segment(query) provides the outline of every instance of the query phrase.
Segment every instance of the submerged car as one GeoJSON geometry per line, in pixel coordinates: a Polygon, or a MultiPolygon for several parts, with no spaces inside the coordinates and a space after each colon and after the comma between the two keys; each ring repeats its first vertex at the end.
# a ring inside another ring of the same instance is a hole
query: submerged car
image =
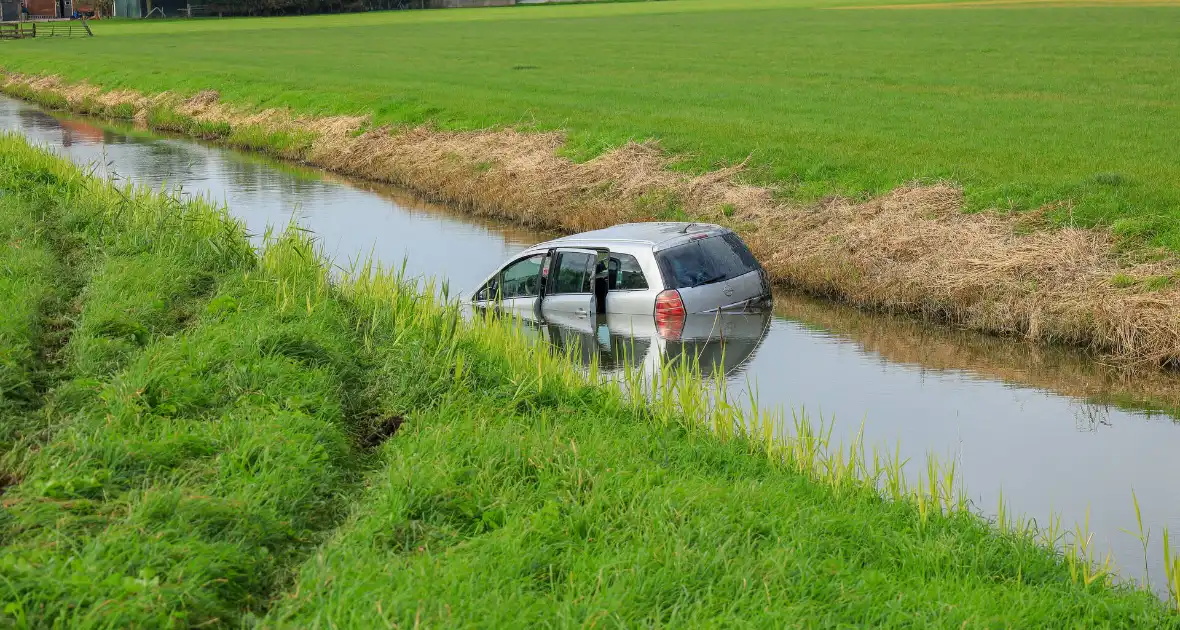
{"type": "Polygon", "coordinates": [[[653,315],[657,325],[664,329],[682,326],[686,315],[751,310],[770,304],[771,288],[766,273],[739,237],[731,230],[712,224],[673,222],[652,222],[625,224],[548,241],[526,249],[496,271],[475,291],[472,300],[477,306],[536,313],[545,319],[570,315],[586,318],[598,314],[653,315]]]}

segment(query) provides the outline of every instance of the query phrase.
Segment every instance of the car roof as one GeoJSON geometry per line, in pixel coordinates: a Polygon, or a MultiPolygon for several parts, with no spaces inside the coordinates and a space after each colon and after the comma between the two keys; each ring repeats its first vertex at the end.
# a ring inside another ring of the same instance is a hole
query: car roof
{"type": "Polygon", "coordinates": [[[602,229],[566,236],[536,245],[534,248],[557,246],[568,246],[616,243],[624,243],[657,247],[672,241],[687,240],[690,235],[705,233],[724,233],[729,231],[715,224],[682,222],[642,222],[617,225],[602,229]]]}

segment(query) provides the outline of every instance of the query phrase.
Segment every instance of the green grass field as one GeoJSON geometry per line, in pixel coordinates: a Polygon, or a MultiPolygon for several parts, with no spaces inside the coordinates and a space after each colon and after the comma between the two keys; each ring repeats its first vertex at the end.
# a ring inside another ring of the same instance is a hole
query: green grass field
{"type": "Polygon", "coordinates": [[[0,282],[0,306],[15,317],[0,330],[5,426],[0,457],[0,626],[17,628],[232,627],[746,626],[937,627],[1180,627],[1180,618],[1149,592],[1116,585],[1079,563],[1086,551],[1061,556],[1028,532],[995,527],[967,511],[942,490],[898,491],[894,467],[877,487],[805,432],[784,448],[732,428],[732,411],[703,412],[709,394],[688,371],[654,384],[661,393],[642,405],[523,338],[520,329],[494,319],[465,320],[432,292],[383,272],[330,283],[325,263],[302,233],[290,232],[259,253],[250,248],[241,226],[207,204],[112,188],[13,137],[0,137],[0,238],[7,244],[0,273],[31,288],[19,294],[0,282]]]}
{"type": "Polygon", "coordinates": [[[1121,234],[1180,249],[1180,126],[1180,39],[1174,37],[1180,6],[1054,6],[1018,5],[832,10],[840,5],[867,3],[790,0],[688,1],[151,23],[96,22],[94,39],[5,42],[0,67],[147,91],[218,89],[227,101],[258,107],[281,106],[312,114],[367,113],[378,123],[437,123],[443,127],[467,129],[503,125],[569,130],[571,157],[585,158],[630,139],[658,138],[670,153],[689,155],[686,168],[704,169],[752,158],[750,178],[778,185],[786,196],[807,200],[832,193],[872,195],[910,181],[952,180],[965,186],[969,208],[1028,208],[1063,200],[1053,215],[1063,223],[1114,225],[1121,234]]]}

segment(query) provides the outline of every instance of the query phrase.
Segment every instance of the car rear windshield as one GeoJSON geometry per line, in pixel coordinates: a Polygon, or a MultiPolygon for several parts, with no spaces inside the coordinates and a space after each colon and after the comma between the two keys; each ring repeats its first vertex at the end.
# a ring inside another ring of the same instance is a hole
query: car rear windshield
{"type": "Polygon", "coordinates": [[[667,287],[676,289],[693,287],[738,277],[760,269],[759,264],[742,241],[733,232],[722,235],[700,239],[659,252],[657,256],[667,287]]]}

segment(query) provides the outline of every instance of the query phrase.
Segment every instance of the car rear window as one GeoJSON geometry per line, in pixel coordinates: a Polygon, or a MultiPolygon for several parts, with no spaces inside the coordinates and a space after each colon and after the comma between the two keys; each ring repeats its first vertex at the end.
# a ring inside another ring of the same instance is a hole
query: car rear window
{"type": "Polygon", "coordinates": [[[721,238],[731,247],[733,252],[739,257],[747,271],[761,269],[760,265],[743,241],[735,233],[725,233],[721,238]]]}
{"type": "Polygon", "coordinates": [[[741,276],[760,268],[756,260],[745,245],[734,233],[700,239],[659,252],[657,256],[666,285],[670,288],[688,288],[741,276]]]}

